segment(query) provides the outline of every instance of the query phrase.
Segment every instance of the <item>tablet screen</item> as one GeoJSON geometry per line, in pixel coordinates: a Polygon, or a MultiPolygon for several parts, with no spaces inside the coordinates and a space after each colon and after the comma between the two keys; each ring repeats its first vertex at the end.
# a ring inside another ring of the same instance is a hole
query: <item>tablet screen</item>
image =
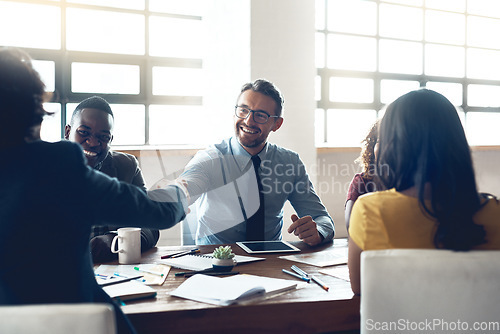
{"type": "Polygon", "coordinates": [[[285,241],[247,241],[245,242],[237,242],[238,245],[248,253],[262,253],[283,252],[297,252],[301,250],[285,241]]]}

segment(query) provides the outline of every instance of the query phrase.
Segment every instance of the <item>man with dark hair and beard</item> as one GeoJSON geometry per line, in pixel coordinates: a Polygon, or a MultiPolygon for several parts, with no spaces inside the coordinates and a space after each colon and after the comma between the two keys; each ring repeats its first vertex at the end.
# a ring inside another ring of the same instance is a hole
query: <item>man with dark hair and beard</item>
{"type": "Polygon", "coordinates": [[[192,203],[197,202],[197,219],[196,244],[224,244],[248,240],[260,241],[265,240],[278,240],[282,239],[283,215],[283,205],[289,200],[297,214],[293,214],[291,218],[292,222],[287,231],[295,235],[307,244],[313,246],[333,239],[334,227],[332,219],[314,190],[304,166],[297,153],[267,142],[269,134],[278,130],[283,125],[283,97],[273,83],[263,79],[259,79],[242,86],[234,111],[235,135],[230,138],[199,152],[188,164],[180,178],[186,182],[192,203]]]}

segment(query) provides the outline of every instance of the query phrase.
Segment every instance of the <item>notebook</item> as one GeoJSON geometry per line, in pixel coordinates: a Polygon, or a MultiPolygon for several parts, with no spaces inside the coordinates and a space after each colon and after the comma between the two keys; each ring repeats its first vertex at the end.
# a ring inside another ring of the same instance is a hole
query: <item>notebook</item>
{"type": "Polygon", "coordinates": [[[118,298],[123,301],[155,297],[157,293],[154,289],[140,282],[134,281],[125,282],[106,286],[103,287],[103,290],[112,298],[118,298]]]}
{"type": "Polygon", "coordinates": [[[274,295],[289,290],[295,289],[297,285],[296,281],[243,274],[224,278],[200,274],[196,274],[185,281],[176,289],[170,293],[173,296],[184,298],[211,304],[225,306],[236,304],[251,300],[258,297],[265,297],[274,295]]]}
{"type": "MultiPolygon", "coordinates": [[[[213,256],[209,254],[202,255],[196,254],[191,254],[183,256],[176,258],[165,259],[158,261],[164,264],[169,265],[173,267],[185,270],[202,270],[212,268],[212,264],[213,256]]],[[[265,260],[265,258],[247,256],[235,255],[234,259],[237,261],[237,265],[244,263],[246,263],[265,260]]]]}

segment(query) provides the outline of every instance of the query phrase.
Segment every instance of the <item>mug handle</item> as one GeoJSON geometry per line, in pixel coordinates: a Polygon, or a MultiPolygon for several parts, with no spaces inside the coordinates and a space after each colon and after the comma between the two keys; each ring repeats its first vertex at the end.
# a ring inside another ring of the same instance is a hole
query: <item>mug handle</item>
{"type": "Polygon", "coordinates": [[[116,241],[117,243],[118,238],[120,238],[120,236],[116,235],[113,239],[111,245],[111,252],[114,253],[118,253],[123,252],[123,249],[119,249],[115,251],[116,241]]]}

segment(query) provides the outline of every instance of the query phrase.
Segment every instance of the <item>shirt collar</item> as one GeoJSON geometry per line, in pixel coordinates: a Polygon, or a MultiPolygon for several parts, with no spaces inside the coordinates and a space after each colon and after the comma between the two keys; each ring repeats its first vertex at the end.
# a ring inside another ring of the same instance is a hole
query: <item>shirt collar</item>
{"type": "MultiPolygon", "coordinates": [[[[244,170],[244,168],[248,165],[250,161],[252,156],[247,152],[239,142],[236,137],[230,137],[230,144],[231,152],[240,170],[244,170]]],[[[264,148],[257,154],[261,160],[261,161],[265,160],[268,150],[269,145],[266,141],[264,148]]]]}

